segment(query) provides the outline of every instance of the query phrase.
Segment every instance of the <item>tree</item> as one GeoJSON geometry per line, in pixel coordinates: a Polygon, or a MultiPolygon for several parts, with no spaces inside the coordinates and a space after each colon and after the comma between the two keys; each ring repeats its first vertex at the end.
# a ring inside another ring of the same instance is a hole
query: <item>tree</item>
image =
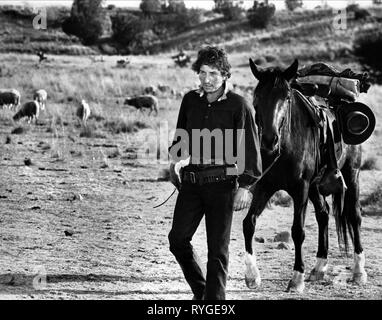
{"type": "Polygon", "coordinates": [[[267,0],[264,0],[264,2],[260,2],[255,0],[253,4],[253,7],[247,11],[247,18],[249,22],[254,28],[261,29],[266,28],[271,21],[274,16],[275,12],[276,9],[274,4],[269,4],[267,0]]]}
{"type": "Polygon", "coordinates": [[[157,39],[157,36],[153,33],[152,29],[152,20],[148,19],[142,19],[132,14],[121,14],[113,17],[113,21],[112,25],[113,31],[113,39],[120,44],[124,46],[129,53],[137,53],[144,52],[151,43],[157,39]]]}
{"type": "Polygon", "coordinates": [[[166,12],[171,13],[184,13],[188,10],[187,9],[183,0],[168,0],[168,3],[166,7],[165,8],[166,12]]]}
{"type": "Polygon", "coordinates": [[[285,3],[286,7],[289,11],[293,11],[298,8],[301,8],[303,5],[303,1],[301,0],[285,0],[285,3]]]}
{"type": "Polygon", "coordinates": [[[104,27],[106,20],[106,13],[102,6],[104,0],[74,0],[71,11],[71,16],[63,22],[62,27],[63,31],[68,34],[74,35],[80,38],[85,45],[94,44],[104,32],[104,27]]]}
{"type": "Polygon", "coordinates": [[[162,0],[142,0],[140,4],[140,8],[144,15],[150,17],[154,14],[162,11],[163,5],[165,5],[165,2],[162,0]]]}
{"type": "Polygon", "coordinates": [[[223,14],[224,17],[228,20],[235,20],[239,19],[242,15],[244,11],[243,6],[243,1],[241,0],[240,1],[236,0],[214,0],[215,2],[215,6],[214,10],[215,12],[223,14]]]}
{"type": "Polygon", "coordinates": [[[356,57],[358,57],[360,61],[364,68],[368,70],[373,80],[378,83],[382,85],[382,61],[380,58],[382,54],[382,24],[377,24],[369,27],[365,29],[361,29],[356,33],[355,38],[353,45],[354,50],[353,51],[356,57]]]}
{"type": "Polygon", "coordinates": [[[376,5],[381,5],[382,4],[382,0],[373,0],[373,4],[376,5]]]}

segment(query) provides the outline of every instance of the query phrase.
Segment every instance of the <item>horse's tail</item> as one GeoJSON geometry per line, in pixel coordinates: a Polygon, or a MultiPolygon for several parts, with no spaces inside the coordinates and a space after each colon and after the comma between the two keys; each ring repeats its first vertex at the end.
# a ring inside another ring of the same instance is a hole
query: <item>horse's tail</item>
{"type": "Polygon", "coordinates": [[[341,252],[344,252],[347,257],[348,254],[349,245],[348,236],[348,232],[353,240],[353,230],[349,220],[348,214],[349,210],[344,210],[344,202],[346,189],[344,186],[341,191],[341,192],[333,194],[333,200],[332,205],[333,213],[335,218],[337,235],[338,237],[338,241],[339,247],[341,252]]]}

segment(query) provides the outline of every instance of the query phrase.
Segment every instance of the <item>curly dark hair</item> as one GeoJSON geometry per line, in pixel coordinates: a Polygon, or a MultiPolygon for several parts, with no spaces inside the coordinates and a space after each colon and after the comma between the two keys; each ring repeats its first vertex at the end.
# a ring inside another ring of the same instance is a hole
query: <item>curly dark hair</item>
{"type": "Polygon", "coordinates": [[[230,70],[231,66],[228,61],[226,52],[222,49],[216,47],[208,46],[203,48],[198,52],[198,56],[196,61],[192,65],[192,69],[199,74],[201,66],[206,65],[216,68],[220,71],[223,76],[230,78],[231,75],[230,70]]]}

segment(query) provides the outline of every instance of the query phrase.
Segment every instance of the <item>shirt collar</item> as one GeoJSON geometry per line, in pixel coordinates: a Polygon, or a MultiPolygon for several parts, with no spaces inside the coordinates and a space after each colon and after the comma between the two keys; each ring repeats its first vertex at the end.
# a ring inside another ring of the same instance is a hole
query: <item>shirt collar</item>
{"type": "MultiPolygon", "coordinates": [[[[229,81],[225,81],[223,84],[224,88],[223,94],[216,100],[219,101],[226,100],[227,98],[227,93],[232,90],[233,87],[232,86],[229,81]]],[[[206,93],[203,88],[201,84],[198,89],[197,88],[196,93],[198,93],[200,97],[203,97],[206,93]]]]}

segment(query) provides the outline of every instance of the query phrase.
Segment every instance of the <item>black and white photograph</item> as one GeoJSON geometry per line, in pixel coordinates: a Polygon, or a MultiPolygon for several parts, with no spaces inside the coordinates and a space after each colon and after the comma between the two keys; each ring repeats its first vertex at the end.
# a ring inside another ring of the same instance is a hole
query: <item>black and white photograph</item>
{"type": "Polygon", "coordinates": [[[0,0],[0,300],[100,300],[147,301],[142,312],[147,319],[194,317],[207,320],[210,316],[238,316],[240,301],[325,301],[382,300],[382,40],[382,0],[45,0],[0,0]],[[187,308],[178,301],[190,301],[187,308]]]}

